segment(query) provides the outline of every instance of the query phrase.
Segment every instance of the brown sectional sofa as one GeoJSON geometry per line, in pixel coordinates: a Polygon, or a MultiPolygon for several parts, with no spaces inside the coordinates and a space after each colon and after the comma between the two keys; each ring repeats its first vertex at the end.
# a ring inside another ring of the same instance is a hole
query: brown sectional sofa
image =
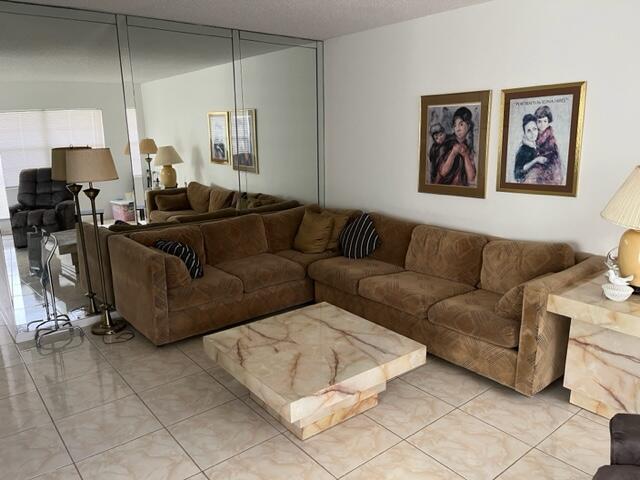
{"type": "Polygon", "coordinates": [[[569,319],[546,312],[547,295],[603,270],[602,258],[575,254],[569,245],[507,240],[398,220],[381,214],[371,214],[382,241],[371,257],[352,261],[333,252],[309,255],[291,249],[305,209],[300,207],[286,211],[117,236],[109,240],[115,295],[121,314],[156,344],[167,343],[311,301],[327,301],[427,345],[429,352],[531,396],[563,374],[569,327],[569,319]],[[206,264],[204,278],[191,281],[180,261],[148,246],[158,238],[181,239],[194,247],[206,264]]]}

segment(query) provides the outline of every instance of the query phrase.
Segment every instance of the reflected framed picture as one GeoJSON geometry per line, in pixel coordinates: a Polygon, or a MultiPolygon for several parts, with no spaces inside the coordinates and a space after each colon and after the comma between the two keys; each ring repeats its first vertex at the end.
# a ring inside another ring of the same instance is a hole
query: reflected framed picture
{"type": "Polygon", "coordinates": [[[497,186],[497,191],[568,196],[576,196],[577,190],[578,172],[584,114],[586,82],[570,83],[502,90],[502,138],[500,142],[500,150],[497,186]]]}
{"type": "Polygon", "coordinates": [[[230,143],[229,138],[229,114],[226,112],[209,112],[208,115],[209,140],[210,152],[210,161],[214,163],[225,164],[229,164],[229,149],[230,143]]]}
{"type": "Polygon", "coordinates": [[[485,178],[488,132],[488,123],[491,93],[489,90],[482,91],[422,96],[421,101],[419,173],[418,192],[483,198],[485,195],[485,178]]]}
{"type": "Polygon", "coordinates": [[[256,109],[245,109],[230,112],[231,149],[233,169],[258,174],[259,172],[258,164],[257,131],[256,109]]]}

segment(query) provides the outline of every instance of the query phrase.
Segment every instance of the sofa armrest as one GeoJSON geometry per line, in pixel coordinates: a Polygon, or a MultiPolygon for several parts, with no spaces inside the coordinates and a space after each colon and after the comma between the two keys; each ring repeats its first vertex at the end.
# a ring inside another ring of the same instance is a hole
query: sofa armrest
{"type": "Polygon", "coordinates": [[[156,197],[159,195],[173,195],[187,192],[187,188],[183,187],[178,188],[165,189],[151,190],[146,190],[146,208],[147,218],[149,218],[149,214],[151,211],[158,210],[158,207],[156,201],[156,197]]]}
{"type": "Polygon", "coordinates": [[[564,373],[570,322],[567,318],[547,311],[546,307],[548,295],[552,292],[557,292],[566,288],[605,269],[603,257],[593,256],[563,271],[534,280],[525,285],[516,372],[515,390],[526,395],[534,395],[558,378],[564,373]]]}
{"type": "Polygon", "coordinates": [[[16,204],[9,206],[9,208],[10,218],[14,216],[17,213],[23,210],[23,209],[22,205],[18,204],[16,204]]]}
{"type": "Polygon", "coordinates": [[[640,467],[640,415],[636,414],[616,414],[610,421],[611,455],[611,465],[631,465],[640,467]]]}
{"type": "Polygon", "coordinates": [[[125,235],[112,235],[109,239],[109,244],[114,294],[118,310],[122,316],[154,343],[158,345],[170,342],[168,314],[167,281],[164,255],[159,251],[145,246],[129,238],[125,235]]]}
{"type": "Polygon", "coordinates": [[[73,228],[76,222],[75,205],[74,200],[65,200],[55,205],[56,218],[58,219],[58,222],[62,230],[68,230],[73,228]]]}

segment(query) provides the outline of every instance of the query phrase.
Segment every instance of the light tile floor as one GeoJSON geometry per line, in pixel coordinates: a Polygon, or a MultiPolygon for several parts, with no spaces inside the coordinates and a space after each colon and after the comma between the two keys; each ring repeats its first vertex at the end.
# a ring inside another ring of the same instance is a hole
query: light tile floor
{"type": "MultiPolygon", "coordinates": [[[[43,480],[89,479],[218,480],[344,479],[348,480],[477,479],[519,479],[588,480],[599,466],[609,462],[609,435],[606,421],[568,403],[568,393],[559,382],[530,399],[430,355],[426,365],[390,382],[380,397],[379,406],[303,442],[298,440],[248,397],[248,391],[205,355],[200,337],[157,349],[138,333],[131,342],[107,345],[101,338],[88,335],[48,345],[46,350],[19,347],[3,340],[0,357],[0,480],[38,479],[43,480]]],[[[6,334],[0,326],[0,341],[6,334]]]]}

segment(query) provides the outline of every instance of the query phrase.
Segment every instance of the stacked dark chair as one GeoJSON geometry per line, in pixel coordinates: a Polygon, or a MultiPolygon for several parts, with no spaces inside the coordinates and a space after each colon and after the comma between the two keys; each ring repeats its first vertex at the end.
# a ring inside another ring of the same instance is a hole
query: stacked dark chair
{"type": "Polygon", "coordinates": [[[15,248],[22,248],[27,246],[27,233],[42,229],[50,233],[74,228],[76,222],[73,198],[71,194],[66,188],[65,182],[51,180],[51,168],[37,168],[20,171],[17,204],[10,207],[10,217],[15,248]]]}
{"type": "Polygon", "coordinates": [[[611,446],[611,465],[600,467],[593,480],[640,480],[640,415],[634,414],[617,414],[610,420],[611,446]]]}

